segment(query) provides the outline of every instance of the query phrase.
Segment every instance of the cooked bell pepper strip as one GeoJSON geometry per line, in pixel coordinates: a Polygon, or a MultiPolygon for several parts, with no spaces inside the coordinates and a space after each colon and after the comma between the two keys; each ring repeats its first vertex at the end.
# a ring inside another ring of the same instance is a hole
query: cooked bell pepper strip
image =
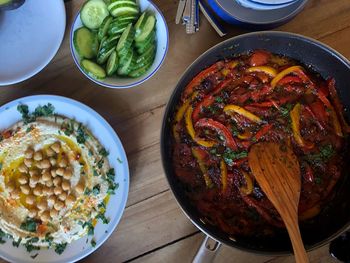
{"type": "Polygon", "coordinates": [[[320,205],[318,204],[314,206],[301,213],[299,216],[299,220],[305,220],[310,219],[314,217],[320,213],[321,209],[320,210],[320,205]]]}
{"type": "Polygon", "coordinates": [[[222,192],[225,192],[227,188],[228,180],[227,171],[227,167],[224,160],[221,160],[220,162],[221,178],[222,188],[222,192]]]}
{"type": "Polygon", "coordinates": [[[240,187],[240,190],[242,194],[247,195],[251,194],[253,191],[253,181],[249,174],[242,170],[239,172],[241,172],[245,180],[246,184],[246,186],[244,186],[240,187]]]}
{"type": "Polygon", "coordinates": [[[314,182],[314,177],[312,169],[307,163],[304,164],[305,168],[305,173],[303,175],[304,180],[311,183],[314,182]]]}
{"type": "Polygon", "coordinates": [[[224,80],[217,85],[213,90],[211,94],[211,95],[215,95],[219,93],[231,83],[232,83],[233,80],[230,78],[225,80],[224,80]]]}
{"type": "Polygon", "coordinates": [[[185,112],[188,108],[193,99],[198,95],[198,92],[194,92],[192,96],[184,102],[178,110],[176,114],[174,119],[175,123],[173,127],[173,134],[176,141],[178,142],[180,141],[180,137],[178,131],[178,127],[180,122],[184,116],[185,112]]]}
{"type": "Polygon", "coordinates": [[[252,137],[252,135],[251,131],[247,130],[245,131],[244,132],[237,135],[238,138],[242,140],[246,140],[252,137]]]}
{"type": "Polygon", "coordinates": [[[258,123],[262,122],[261,118],[250,112],[246,110],[242,107],[236,105],[230,104],[231,105],[226,105],[223,110],[224,110],[225,113],[235,112],[241,115],[254,122],[258,123]]]}
{"type": "Polygon", "coordinates": [[[213,184],[211,179],[208,174],[208,169],[205,161],[206,157],[206,152],[200,148],[198,147],[192,147],[192,153],[193,155],[196,159],[203,176],[205,183],[208,188],[211,188],[213,184]]]}
{"type": "MultiPolygon", "coordinates": [[[[310,114],[320,129],[320,130],[324,130],[325,128],[324,123],[326,122],[324,122],[319,118],[317,117],[319,116],[315,115],[319,113],[313,109],[312,110],[310,106],[304,106],[305,108],[310,114]]],[[[325,112],[324,108],[323,111],[325,112]]],[[[322,115],[322,112],[321,113],[322,115]]]]}
{"type": "Polygon", "coordinates": [[[296,74],[302,81],[310,81],[310,80],[305,74],[303,71],[303,68],[300,66],[293,66],[284,70],[277,74],[275,78],[271,81],[271,85],[274,89],[279,82],[281,80],[286,76],[292,73],[296,74]]]}
{"type": "Polygon", "coordinates": [[[328,81],[328,87],[330,95],[331,98],[334,105],[335,109],[338,114],[342,127],[345,132],[350,133],[350,127],[348,123],[346,121],[343,114],[344,110],[343,106],[339,99],[336,88],[335,87],[335,79],[333,78],[329,80],[328,81]]]}
{"type": "Polygon", "coordinates": [[[307,149],[310,149],[314,147],[314,144],[309,142],[306,142],[302,137],[300,133],[300,124],[301,108],[301,104],[299,103],[297,103],[291,111],[290,114],[291,119],[292,123],[292,129],[294,138],[298,145],[307,149]]]}
{"type": "Polygon", "coordinates": [[[195,122],[200,118],[200,114],[202,111],[203,107],[207,107],[211,105],[215,100],[215,97],[211,95],[209,95],[205,97],[204,98],[201,102],[197,104],[193,111],[192,117],[193,121],[194,122],[195,122]]]}
{"type": "Polygon", "coordinates": [[[185,122],[187,131],[193,140],[198,144],[205,147],[213,147],[216,143],[212,141],[206,141],[196,137],[195,132],[193,125],[192,118],[193,109],[192,106],[189,106],[185,114],[185,122]]]}
{"type": "Polygon", "coordinates": [[[283,85],[291,83],[300,83],[303,81],[297,76],[287,76],[283,78],[278,82],[279,85],[283,85]]]}
{"type": "Polygon", "coordinates": [[[255,67],[251,67],[247,69],[247,72],[263,72],[272,77],[275,77],[277,74],[277,70],[271,67],[267,66],[253,66],[255,67]]]}
{"type": "Polygon", "coordinates": [[[261,102],[257,103],[253,103],[249,104],[249,106],[258,107],[271,107],[273,106],[277,108],[282,105],[288,103],[286,102],[291,102],[297,99],[297,97],[293,96],[285,96],[277,100],[273,100],[271,99],[268,101],[261,102]]]}
{"type": "Polygon", "coordinates": [[[256,50],[258,51],[254,51],[254,52],[251,56],[250,61],[250,65],[253,66],[261,66],[267,64],[271,56],[271,53],[268,52],[263,50],[256,50]]]}
{"type": "Polygon", "coordinates": [[[198,120],[196,124],[194,125],[197,127],[208,128],[213,129],[224,138],[225,144],[225,145],[233,150],[237,150],[237,145],[231,133],[226,126],[225,126],[221,123],[208,118],[203,118],[199,120],[198,120]]]}
{"type": "Polygon", "coordinates": [[[255,136],[253,137],[255,141],[257,141],[263,137],[265,135],[272,129],[273,125],[274,124],[268,124],[264,126],[255,134],[255,136]]]}
{"type": "Polygon", "coordinates": [[[186,87],[183,94],[183,98],[187,98],[189,95],[193,93],[195,87],[199,85],[203,80],[212,75],[216,73],[222,68],[224,63],[223,61],[219,61],[206,69],[202,71],[196,76],[192,79],[192,80],[186,87]]]}

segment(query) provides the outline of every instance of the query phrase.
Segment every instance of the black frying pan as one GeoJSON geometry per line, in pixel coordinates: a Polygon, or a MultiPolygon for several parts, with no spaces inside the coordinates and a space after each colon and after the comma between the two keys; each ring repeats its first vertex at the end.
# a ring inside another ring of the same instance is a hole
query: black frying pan
{"type": "MultiPolygon", "coordinates": [[[[281,32],[266,31],[241,35],[227,40],[213,47],[202,55],[187,69],[174,90],[166,109],[161,134],[161,150],[164,169],[171,188],[179,204],[184,212],[195,225],[210,237],[229,246],[256,253],[273,255],[290,254],[292,249],[287,232],[280,234],[272,239],[236,239],[229,236],[217,228],[202,222],[196,208],[191,205],[184,193],[183,189],[174,172],[172,164],[171,121],[173,117],[182,92],[191,79],[201,71],[215,62],[224,58],[235,56],[256,49],[264,49],[277,54],[285,55],[299,61],[327,78],[331,76],[335,78],[340,98],[346,108],[350,110],[350,64],[348,60],[332,49],[314,40],[299,35],[281,32]]],[[[345,176],[338,183],[334,198],[327,208],[312,221],[307,224],[301,225],[301,232],[306,249],[310,250],[326,244],[346,230],[350,224],[350,180],[349,169],[344,167],[345,176]]]]}

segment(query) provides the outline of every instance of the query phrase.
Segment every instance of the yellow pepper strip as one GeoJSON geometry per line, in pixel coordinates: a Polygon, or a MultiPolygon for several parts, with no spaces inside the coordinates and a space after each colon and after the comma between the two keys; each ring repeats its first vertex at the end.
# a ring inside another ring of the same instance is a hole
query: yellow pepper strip
{"type": "Polygon", "coordinates": [[[305,142],[300,133],[300,120],[301,108],[301,104],[299,103],[297,103],[292,110],[291,109],[290,115],[292,122],[292,126],[293,134],[294,138],[298,144],[302,147],[311,148],[315,145],[308,143],[305,142]]]}
{"type": "Polygon", "coordinates": [[[232,69],[234,68],[239,64],[238,61],[233,61],[229,63],[229,68],[232,69]]]}
{"type": "Polygon", "coordinates": [[[271,67],[267,66],[254,66],[256,67],[251,67],[246,70],[251,73],[252,72],[263,72],[267,74],[268,75],[269,75],[274,78],[277,74],[277,70],[271,67]]]}
{"type": "Polygon", "coordinates": [[[338,136],[343,137],[343,135],[342,128],[337,115],[333,106],[331,104],[329,108],[329,113],[331,117],[335,131],[335,132],[338,136]]]}
{"type": "Polygon", "coordinates": [[[225,192],[227,188],[227,167],[224,160],[221,160],[220,165],[221,175],[222,191],[223,192],[225,192]]]}
{"type": "Polygon", "coordinates": [[[238,138],[242,140],[246,140],[252,137],[252,133],[249,131],[244,131],[246,132],[237,135],[238,138]]]}
{"type": "Polygon", "coordinates": [[[299,216],[299,220],[305,220],[315,217],[318,213],[319,215],[320,210],[321,210],[319,205],[316,205],[314,206],[300,214],[299,216]]]}
{"type": "Polygon", "coordinates": [[[192,106],[189,106],[185,114],[185,122],[187,131],[193,140],[198,144],[205,147],[213,147],[216,143],[213,141],[207,141],[200,139],[195,136],[195,132],[192,120],[192,114],[193,110],[192,106]]]}
{"type": "Polygon", "coordinates": [[[252,193],[253,191],[253,181],[249,174],[244,171],[241,170],[242,175],[243,174],[246,184],[246,186],[244,187],[240,187],[241,194],[242,192],[244,195],[248,195],[252,193]]]}
{"type": "Polygon", "coordinates": [[[235,105],[231,104],[224,107],[224,112],[227,113],[232,112],[232,111],[237,113],[245,117],[254,122],[259,123],[262,121],[261,118],[250,112],[246,110],[242,107],[235,105]]]}
{"type": "Polygon", "coordinates": [[[277,74],[271,82],[271,87],[273,88],[277,85],[279,81],[287,75],[295,71],[299,70],[303,70],[304,69],[300,66],[293,66],[291,67],[290,67],[284,70],[277,74]]]}
{"type": "Polygon", "coordinates": [[[182,119],[184,116],[185,112],[190,105],[190,104],[194,98],[198,95],[198,92],[194,92],[192,96],[184,102],[178,110],[176,114],[174,119],[175,123],[173,127],[173,134],[176,141],[177,142],[181,141],[180,140],[180,137],[178,131],[178,124],[182,119]]]}
{"type": "Polygon", "coordinates": [[[204,160],[202,155],[200,151],[201,151],[200,149],[193,147],[192,148],[192,153],[193,155],[196,159],[200,168],[201,172],[203,173],[203,177],[206,185],[208,188],[211,188],[213,184],[212,181],[207,172],[208,170],[206,165],[205,164],[205,160],[204,160]]]}

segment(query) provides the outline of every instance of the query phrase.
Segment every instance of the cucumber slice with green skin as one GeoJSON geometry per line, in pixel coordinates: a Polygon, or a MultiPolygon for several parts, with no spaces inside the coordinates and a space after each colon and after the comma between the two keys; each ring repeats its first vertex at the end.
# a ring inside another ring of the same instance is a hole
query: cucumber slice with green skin
{"type": "Polygon", "coordinates": [[[117,74],[124,76],[128,75],[130,71],[131,71],[133,66],[134,66],[136,62],[135,53],[133,52],[128,61],[127,61],[123,64],[119,66],[117,74]]]}
{"type": "Polygon", "coordinates": [[[141,32],[141,28],[143,28],[145,23],[147,19],[147,12],[143,12],[139,18],[135,25],[135,32],[136,30],[135,36],[138,36],[141,32]]]}
{"type": "Polygon", "coordinates": [[[156,52],[156,47],[157,46],[153,45],[151,46],[141,55],[140,55],[136,61],[137,63],[141,63],[145,61],[150,61],[154,59],[156,52]]]}
{"type": "Polygon", "coordinates": [[[156,36],[154,30],[149,37],[144,41],[135,43],[135,47],[136,47],[139,54],[141,54],[145,52],[146,50],[152,46],[154,46],[156,42],[155,38],[156,36]]]}
{"type": "Polygon", "coordinates": [[[91,32],[88,28],[84,27],[82,27],[74,31],[73,40],[74,46],[80,57],[85,58],[91,59],[97,55],[98,47],[98,43],[97,38],[95,33],[91,32]]]}
{"type": "Polygon", "coordinates": [[[104,43],[108,38],[108,36],[107,36],[103,37],[103,38],[100,42],[99,48],[98,51],[99,53],[104,43]]]}
{"type": "Polygon", "coordinates": [[[107,63],[106,67],[107,75],[110,76],[114,74],[117,70],[119,65],[118,56],[116,51],[113,51],[109,57],[107,63]]]}
{"type": "Polygon", "coordinates": [[[135,32],[135,31],[131,23],[130,23],[124,31],[121,36],[118,42],[116,49],[118,53],[123,49],[129,49],[131,46],[134,38],[135,32]]]}
{"type": "Polygon", "coordinates": [[[129,23],[133,23],[138,19],[138,15],[122,15],[124,16],[120,16],[114,19],[118,19],[116,20],[120,22],[125,22],[126,24],[126,21],[129,25],[129,23]]]}
{"type": "Polygon", "coordinates": [[[87,74],[93,78],[98,79],[103,79],[106,77],[106,73],[104,69],[102,67],[95,63],[89,60],[85,59],[83,59],[80,64],[82,68],[87,74]]]}
{"type": "Polygon", "coordinates": [[[129,72],[128,76],[133,77],[131,78],[136,78],[141,76],[145,74],[149,69],[152,66],[153,62],[153,60],[151,63],[147,64],[140,68],[132,71],[130,72],[129,72]]]}
{"type": "Polygon", "coordinates": [[[122,34],[123,32],[127,27],[130,23],[131,22],[122,22],[116,21],[112,23],[111,23],[109,27],[108,32],[109,35],[122,34]]]}
{"type": "Polygon", "coordinates": [[[110,47],[112,48],[107,49],[109,48],[102,48],[98,54],[97,57],[97,63],[101,65],[105,63],[111,54],[114,50],[114,47],[110,47]]]}
{"type": "Polygon", "coordinates": [[[144,39],[148,39],[147,38],[152,32],[155,28],[156,24],[156,19],[153,15],[149,15],[151,16],[148,16],[146,21],[143,27],[141,29],[140,27],[141,33],[136,37],[135,38],[135,42],[141,42],[146,40],[144,39]]]}
{"type": "Polygon", "coordinates": [[[132,48],[133,47],[129,48],[129,49],[122,52],[118,53],[119,54],[120,62],[121,65],[125,65],[130,59],[134,54],[134,50],[132,48]]]}
{"type": "Polygon", "coordinates": [[[115,47],[117,44],[120,37],[120,35],[115,35],[117,36],[112,36],[106,39],[101,45],[99,52],[103,49],[108,49],[108,50],[115,47]]]}
{"type": "Polygon", "coordinates": [[[118,1],[114,1],[109,4],[108,7],[107,7],[110,12],[117,7],[120,8],[122,6],[130,6],[136,8],[138,8],[138,6],[135,1],[129,0],[120,0],[118,1]]]}
{"type": "Polygon", "coordinates": [[[100,28],[99,27],[98,36],[98,40],[101,41],[107,34],[107,33],[109,26],[111,23],[113,19],[111,16],[109,16],[105,18],[100,28]]]}
{"type": "Polygon", "coordinates": [[[112,16],[116,17],[124,15],[136,15],[139,13],[139,9],[137,5],[135,4],[116,4],[110,11],[110,12],[112,15],[112,16]]]}
{"type": "Polygon", "coordinates": [[[80,17],[83,24],[88,28],[94,30],[99,28],[103,22],[103,21],[109,14],[107,7],[107,6],[103,0],[88,0],[83,6],[80,13],[80,17]]]}

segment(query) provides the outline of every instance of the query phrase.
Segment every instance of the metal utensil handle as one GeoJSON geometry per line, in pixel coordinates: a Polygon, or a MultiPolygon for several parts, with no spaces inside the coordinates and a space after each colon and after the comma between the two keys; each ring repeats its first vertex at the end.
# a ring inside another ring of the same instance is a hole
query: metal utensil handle
{"type": "Polygon", "coordinates": [[[213,262],[213,261],[216,256],[218,251],[221,246],[221,243],[213,239],[208,236],[206,236],[206,237],[201,244],[192,262],[193,263],[209,263],[213,262]]]}

